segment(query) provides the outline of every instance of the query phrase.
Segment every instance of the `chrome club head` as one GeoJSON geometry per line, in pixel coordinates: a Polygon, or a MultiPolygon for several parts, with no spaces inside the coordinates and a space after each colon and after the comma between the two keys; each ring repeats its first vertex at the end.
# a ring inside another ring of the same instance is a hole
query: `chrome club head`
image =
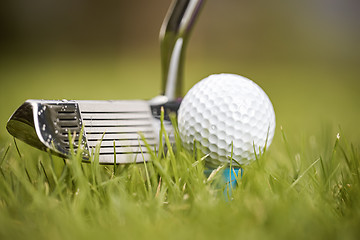
{"type": "MultiPolygon", "coordinates": [[[[42,150],[49,149],[52,153],[65,158],[69,153],[72,144],[75,149],[80,145],[84,147],[83,159],[87,161],[94,152],[96,147],[100,143],[99,162],[112,164],[114,161],[114,151],[116,154],[116,159],[117,163],[141,162],[149,160],[150,156],[144,142],[142,137],[146,138],[147,143],[153,148],[158,142],[157,123],[151,113],[149,105],[146,101],[139,100],[121,101],[60,101],[38,100],[27,100],[12,116],[8,122],[7,129],[13,136],[29,144],[42,150]],[[69,139],[69,133],[73,139],[71,143],[69,139]]],[[[164,124],[169,125],[168,121],[164,124]]]]}

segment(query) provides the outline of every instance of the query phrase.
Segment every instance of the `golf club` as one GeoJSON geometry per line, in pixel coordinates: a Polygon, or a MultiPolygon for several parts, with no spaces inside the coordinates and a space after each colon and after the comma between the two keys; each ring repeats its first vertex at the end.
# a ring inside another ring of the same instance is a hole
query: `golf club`
{"type": "Polygon", "coordinates": [[[150,160],[151,156],[143,140],[142,135],[150,146],[155,147],[159,144],[159,137],[161,108],[164,108],[165,115],[164,126],[171,133],[172,126],[168,116],[169,112],[176,112],[181,102],[181,90],[185,48],[192,28],[204,1],[200,0],[174,0],[171,4],[163,23],[160,32],[162,67],[162,94],[148,101],[144,100],[113,100],[109,101],[65,100],[28,100],[19,107],[8,120],[6,128],[11,135],[34,147],[45,151],[49,149],[51,153],[66,158],[70,153],[71,148],[77,149],[80,144],[84,147],[83,160],[88,161],[95,151],[95,147],[100,144],[99,163],[104,164],[141,162],[150,160]],[[69,134],[74,137],[73,141],[69,142],[69,134]]]}

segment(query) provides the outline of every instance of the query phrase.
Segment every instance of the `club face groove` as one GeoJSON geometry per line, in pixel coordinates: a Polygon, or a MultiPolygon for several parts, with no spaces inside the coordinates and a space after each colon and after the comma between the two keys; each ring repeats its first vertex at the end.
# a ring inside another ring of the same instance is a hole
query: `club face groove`
{"type": "Polygon", "coordinates": [[[114,151],[116,154],[116,159],[117,163],[122,163],[141,162],[150,160],[150,154],[146,144],[153,150],[158,141],[156,126],[154,125],[153,118],[149,104],[145,101],[141,100],[132,100],[128,101],[122,100],[118,101],[78,101],[82,119],[88,148],[94,151],[97,145],[100,145],[99,156],[99,162],[112,164],[114,161],[114,151]],[[142,137],[146,138],[146,143],[143,141],[142,137]]]}

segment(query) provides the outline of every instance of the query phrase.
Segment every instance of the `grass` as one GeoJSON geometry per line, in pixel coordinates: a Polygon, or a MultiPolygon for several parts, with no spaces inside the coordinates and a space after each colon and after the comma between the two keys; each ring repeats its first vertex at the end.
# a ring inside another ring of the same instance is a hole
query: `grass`
{"type": "MultiPolygon", "coordinates": [[[[99,166],[97,155],[91,159],[91,164],[82,163],[80,158],[81,150],[73,151],[69,159],[58,159],[46,153],[42,155],[35,151],[25,152],[17,146],[16,141],[1,147],[0,200],[0,239],[87,239],[108,238],[135,239],[139,238],[156,239],[217,239],[221,238],[250,239],[305,239],[357,239],[360,232],[358,227],[360,223],[360,157],[358,147],[346,142],[339,134],[333,136],[330,140],[315,146],[313,140],[302,146],[297,146],[288,140],[285,132],[281,130],[283,151],[267,152],[251,165],[244,167],[244,174],[238,185],[232,192],[232,200],[227,202],[223,195],[223,189],[204,175],[204,160],[201,154],[192,154],[183,149],[177,136],[176,152],[169,143],[166,133],[161,130],[168,148],[166,152],[160,147],[157,152],[153,152],[153,161],[142,164],[133,164],[122,166],[99,166]]],[[[219,181],[220,174],[216,174],[214,182],[219,181]]]]}

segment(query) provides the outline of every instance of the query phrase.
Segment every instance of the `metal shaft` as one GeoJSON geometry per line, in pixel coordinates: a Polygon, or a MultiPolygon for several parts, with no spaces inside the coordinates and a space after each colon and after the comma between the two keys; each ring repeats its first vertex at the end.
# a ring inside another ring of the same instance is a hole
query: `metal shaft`
{"type": "Polygon", "coordinates": [[[182,87],[185,50],[190,33],[201,8],[205,0],[173,0],[162,25],[160,32],[161,53],[162,69],[162,94],[166,96],[170,102],[175,99],[182,96],[182,87]]]}

